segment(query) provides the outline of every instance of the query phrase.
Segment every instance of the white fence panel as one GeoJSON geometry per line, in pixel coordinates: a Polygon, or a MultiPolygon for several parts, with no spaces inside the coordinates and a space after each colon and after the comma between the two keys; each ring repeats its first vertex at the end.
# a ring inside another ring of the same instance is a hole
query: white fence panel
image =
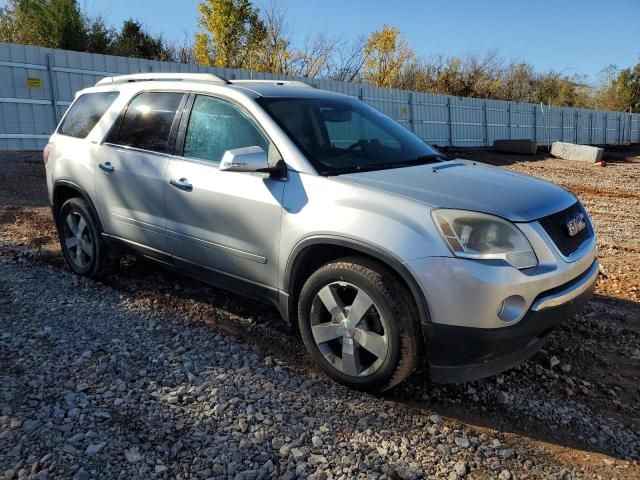
{"type": "Polygon", "coordinates": [[[306,81],[319,88],[338,92],[357,97],[395,119],[428,143],[439,146],[482,147],[490,146],[497,139],[533,139],[543,146],[558,140],[589,144],[619,144],[640,141],[640,114],[554,107],[523,103],[448,96],[421,92],[379,88],[367,85],[333,80],[278,76],[272,74],[85,53],[4,43],[0,43],[0,149],[41,149],[78,90],[91,86],[104,76],[144,72],[209,72],[231,79],[285,79],[306,81]]]}

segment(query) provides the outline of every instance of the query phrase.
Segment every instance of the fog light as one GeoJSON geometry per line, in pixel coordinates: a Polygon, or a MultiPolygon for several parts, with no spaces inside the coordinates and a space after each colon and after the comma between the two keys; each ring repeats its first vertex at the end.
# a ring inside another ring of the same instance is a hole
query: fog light
{"type": "Polygon", "coordinates": [[[513,295],[503,300],[499,306],[497,315],[499,319],[505,322],[511,322],[519,318],[522,314],[524,310],[525,302],[524,298],[518,295],[513,295]]]}

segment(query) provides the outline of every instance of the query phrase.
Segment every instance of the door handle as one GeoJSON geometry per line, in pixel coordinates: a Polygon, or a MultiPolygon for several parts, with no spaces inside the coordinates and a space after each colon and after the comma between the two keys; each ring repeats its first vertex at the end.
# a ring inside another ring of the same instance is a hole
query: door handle
{"type": "Polygon", "coordinates": [[[108,173],[110,173],[114,172],[114,168],[110,162],[105,162],[107,163],[99,163],[99,168],[108,173]]]}
{"type": "Polygon", "coordinates": [[[170,180],[170,184],[179,189],[184,191],[188,191],[189,192],[193,190],[193,186],[186,178],[182,178],[178,180],[170,180]]]}

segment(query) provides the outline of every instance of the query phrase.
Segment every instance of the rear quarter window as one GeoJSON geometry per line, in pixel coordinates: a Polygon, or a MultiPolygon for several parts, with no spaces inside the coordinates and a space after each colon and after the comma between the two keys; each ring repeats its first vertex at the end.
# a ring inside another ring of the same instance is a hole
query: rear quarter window
{"type": "Polygon", "coordinates": [[[100,92],[96,93],[87,93],[82,95],[75,101],[66,115],[58,130],[58,134],[79,138],[85,138],[102,117],[118,96],[120,92],[100,92]]]}

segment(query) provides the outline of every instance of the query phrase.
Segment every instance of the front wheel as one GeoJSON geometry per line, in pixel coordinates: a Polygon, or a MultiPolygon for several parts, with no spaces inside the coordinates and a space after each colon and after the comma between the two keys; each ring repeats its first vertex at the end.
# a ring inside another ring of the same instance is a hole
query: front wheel
{"type": "Polygon", "coordinates": [[[364,258],[350,257],[325,264],[308,278],[301,291],[298,307],[300,330],[307,349],[323,371],[338,382],[356,389],[370,391],[382,391],[393,387],[405,379],[416,368],[419,352],[418,319],[408,291],[384,265],[364,258]]]}

